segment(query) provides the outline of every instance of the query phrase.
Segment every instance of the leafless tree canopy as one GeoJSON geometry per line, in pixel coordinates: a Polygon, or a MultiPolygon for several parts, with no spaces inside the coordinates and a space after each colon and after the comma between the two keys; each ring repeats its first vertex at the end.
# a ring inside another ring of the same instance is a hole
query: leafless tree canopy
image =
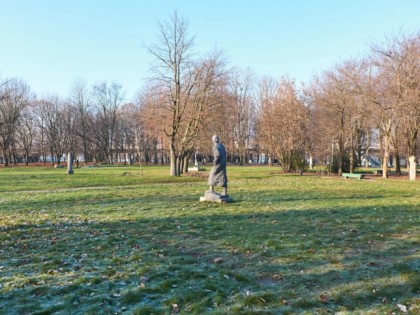
{"type": "Polygon", "coordinates": [[[53,95],[36,99],[27,84],[17,78],[0,78],[0,161],[5,165],[35,161],[54,164],[61,163],[66,153],[70,153],[85,163],[171,163],[170,175],[177,176],[188,171],[188,162],[193,155],[202,161],[211,159],[211,135],[218,134],[226,146],[229,161],[242,165],[251,162],[279,164],[285,172],[302,171],[310,160],[335,172],[353,172],[356,166],[366,166],[376,158],[382,165],[383,176],[388,177],[388,167],[391,163],[401,173],[401,166],[411,156],[419,157],[420,99],[420,33],[401,33],[386,37],[384,41],[373,43],[363,57],[344,60],[317,76],[306,86],[298,86],[292,77],[285,76],[278,78],[260,77],[251,70],[228,66],[223,53],[217,50],[201,55],[194,52],[194,37],[190,35],[187,21],[174,12],[170,19],[159,24],[156,41],[145,47],[153,58],[149,79],[141,90],[133,103],[124,103],[123,87],[116,83],[100,82],[90,87],[78,80],[74,83],[66,100],[53,95]]]}

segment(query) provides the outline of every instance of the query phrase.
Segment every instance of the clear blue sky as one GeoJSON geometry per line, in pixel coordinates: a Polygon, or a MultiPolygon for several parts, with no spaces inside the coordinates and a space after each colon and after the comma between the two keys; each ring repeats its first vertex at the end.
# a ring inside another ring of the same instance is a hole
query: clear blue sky
{"type": "Polygon", "coordinates": [[[278,77],[287,73],[298,81],[308,82],[313,75],[329,68],[346,58],[359,56],[368,51],[369,44],[374,40],[382,40],[385,34],[395,33],[401,30],[414,31],[420,28],[420,0],[410,0],[267,0],[121,0],[0,0],[0,77],[17,77],[26,81],[39,97],[53,93],[66,98],[75,79],[83,79],[89,86],[100,81],[121,83],[126,93],[126,101],[131,101],[142,86],[148,76],[148,71],[151,58],[141,45],[154,43],[158,31],[157,22],[167,20],[175,11],[189,21],[189,33],[196,36],[195,45],[197,52],[204,53],[216,47],[223,50],[229,58],[229,65],[254,69],[257,74],[278,77]]]}

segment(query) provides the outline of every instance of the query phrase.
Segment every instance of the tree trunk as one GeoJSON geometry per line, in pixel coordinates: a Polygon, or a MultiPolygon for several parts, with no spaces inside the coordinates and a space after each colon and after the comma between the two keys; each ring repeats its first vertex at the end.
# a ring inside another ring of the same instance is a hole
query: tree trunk
{"type": "Polygon", "coordinates": [[[370,167],[370,163],[369,159],[370,161],[369,154],[369,146],[366,151],[365,158],[366,156],[366,163],[365,167],[368,168],[370,167]]]}
{"type": "Polygon", "coordinates": [[[383,159],[382,163],[383,178],[388,178],[388,169],[389,151],[389,144],[390,136],[388,135],[384,135],[383,138],[384,147],[383,150],[383,159]]]}
{"type": "Polygon", "coordinates": [[[88,146],[86,141],[87,140],[83,139],[83,150],[84,160],[84,164],[87,165],[89,160],[88,146]]]}
{"type": "Polygon", "coordinates": [[[365,157],[366,155],[366,167],[368,168],[370,167],[369,163],[370,164],[369,152],[370,146],[370,142],[371,134],[369,130],[367,133],[366,143],[367,141],[367,147],[365,157]]]}
{"type": "Polygon", "coordinates": [[[158,163],[158,152],[157,147],[158,141],[156,140],[154,140],[153,143],[154,160],[154,164],[157,165],[158,163]]]}
{"type": "Polygon", "coordinates": [[[54,154],[52,146],[50,149],[51,155],[51,165],[54,166],[54,154]]]}
{"type": "Polygon", "coordinates": [[[7,155],[8,154],[4,152],[3,157],[4,161],[4,165],[5,167],[9,166],[9,161],[7,155]]]}
{"type": "Polygon", "coordinates": [[[184,155],[183,162],[183,167],[182,172],[185,173],[183,174],[188,173],[188,167],[189,161],[191,157],[191,153],[188,153],[185,157],[184,155]]]}
{"type": "Polygon", "coordinates": [[[18,163],[18,156],[15,148],[12,147],[12,150],[13,162],[16,167],[18,163]]]}
{"type": "Polygon", "coordinates": [[[344,158],[344,134],[342,133],[339,140],[338,165],[338,175],[340,175],[341,176],[343,172],[344,158]]]}
{"type": "Polygon", "coordinates": [[[177,171],[177,159],[174,145],[172,144],[170,144],[170,176],[179,176],[179,174],[177,171]]]}
{"type": "Polygon", "coordinates": [[[242,166],[243,166],[243,159],[244,155],[240,149],[238,153],[239,161],[239,165],[242,166]]]}
{"type": "Polygon", "coordinates": [[[182,172],[182,163],[183,161],[182,156],[177,156],[176,159],[176,173],[177,175],[175,176],[180,176],[182,172]]]}
{"type": "Polygon", "coordinates": [[[362,145],[360,139],[360,131],[357,137],[357,141],[356,150],[357,154],[356,157],[356,164],[357,166],[361,166],[362,164],[362,145]]]}
{"type": "Polygon", "coordinates": [[[107,152],[108,156],[109,164],[113,165],[114,163],[114,158],[113,154],[114,154],[112,149],[110,147],[109,152],[108,154],[107,152]]]}
{"type": "Polygon", "coordinates": [[[350,173],[354,173],[354,151],[352,148],[350,151],[349,163],[350,163],[349,169],[350,173]]]}
{"type": "Polygon", "coordinates": [[[401,171],[400,157],[398,149],[397,148],[395,155],[395,164],[396,170],[395,170],[397,175],[401,175],[402,174],[401,171]]]}

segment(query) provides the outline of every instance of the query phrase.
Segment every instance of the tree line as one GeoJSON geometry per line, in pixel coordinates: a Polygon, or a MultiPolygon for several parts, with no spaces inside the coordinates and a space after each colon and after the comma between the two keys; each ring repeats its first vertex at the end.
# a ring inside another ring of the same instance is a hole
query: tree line
{"type": "Polygon", "coordinates": [[[21,162],[41,161],[45,163],[60,163],[64,154],[69,152],[86,163],[170,163],[170,175],[177,176],[187,171],[190,158],[210,159],[212,134],[218,134],[226,146],[230,161],[241,165],[250,161],[262,163],[278,163],[285,172],[302,171],[310,160],[341,174],[345,171],[353,172],[355,167],[369,161],[369,155],[375,151],[381,158],[384,178],[388,176],[389,158],[392,154],[397,173],[401,171],[401,161],[408,161],[408,156],[419,156],[420,104],[419,100],[420,32],[393,35],[371,45],[363,57],[344,60],[315,77],[306,85],[298,86],[292,77],[283,75],[280,79],[258,76],[252,70],[228,66],[223,52],[216,50],[201,55],[194,51],[194,37],[189,35],[187,22],[175,13],[170,19],[160,24],[156,42],[145,47],[154,59],[149,79],[133,102],[124,103],[123,87],[116,83],[101,82],[90,87],[82,82],[75,82],[66,100],[56,96],[36,98],[26,83],[16,78],[0,79],[0,148],[4,165],[21,162]]]}

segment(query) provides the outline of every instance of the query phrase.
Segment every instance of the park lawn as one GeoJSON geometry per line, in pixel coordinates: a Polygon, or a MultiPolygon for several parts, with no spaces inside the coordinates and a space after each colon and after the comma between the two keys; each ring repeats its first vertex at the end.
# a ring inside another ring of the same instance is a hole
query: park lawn
{"type": "Polygon", "coordinates": [[[347,180],[337,177],[283,175],[277,167],[228,167],[229,193],[235,202],[228,204],[200,203],[199,198],[207,188],[205,176],[168,177],[168,167],[152,166],[136,167],[75,169],[75,175],[66,175],[63,169],[39,168],[0,168],[0,314],[331,314],[402,314],[401,308],[406,307],[409,314],[418,314],[420,310],[420,237],[420,182],[392,179],[347,180]]]}

